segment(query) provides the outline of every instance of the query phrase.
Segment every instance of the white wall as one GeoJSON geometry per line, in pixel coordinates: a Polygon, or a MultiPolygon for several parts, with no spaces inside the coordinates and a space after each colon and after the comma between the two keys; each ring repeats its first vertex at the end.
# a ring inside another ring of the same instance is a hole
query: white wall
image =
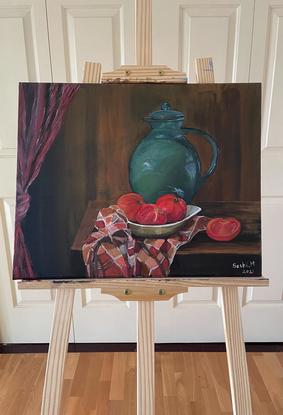
{"type": "MultiPolygon", "coordinates": [[[[135,13],[133,0],[65,0],[0,0],[0,248],[0,341],[5,342],[48,342],[54,297],[50,291],[18,291],[15,283],[11,281],[11,267],[16,176],[17,88],[18,81],[81,81],[83,62],[87,60],[100,61],[105,72],[124,63],[132,65],[135,61],[135,13]]],[[[240,291],[243,308],[245,336],[248,341],[282,341],[283,299],[283,279],[281,221],[283,214],[283,135],[282,131],[283,83],[283,0],[208,0],[204,1],[153,0],[153,64],[168,64],[173,68],[187,71],[190,82],[195,82],[194,58],[202,56],[213,56],[216,82],[263,82],[262,188],[263,248],[263,273],[271,279],[271,288],[244,289],[240,291]]],[[[192,341],[223,341],[223,332],[217,289],[199,288],[168,302],[157,304],[157,341],[171,342],[192,341]]],[[[76,293],[74,320],[76,342],[98,341],[102,342],[135,341],[135,304],[119,302],[92,289],[76,293]]]]}

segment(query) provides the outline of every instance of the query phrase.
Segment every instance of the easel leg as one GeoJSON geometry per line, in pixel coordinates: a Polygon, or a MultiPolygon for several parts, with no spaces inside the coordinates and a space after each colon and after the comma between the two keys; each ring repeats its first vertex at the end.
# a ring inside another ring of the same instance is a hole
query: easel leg
{"type": "Polygon", "coordinates": [[[45,377],[41,410],[41,415],[59,415],[61,395],[63,380],[65,361],[68,344],[71,318],[73,306],[75,289],[66,288],[56,290],[56,296],[50,343],[49,346],[48,356],[45,377]]]}
{"type": "Polygon", "coordinates": [[[155,401],[154,396],[155,392],[154,359],[154,301],[138,301],[137,304],[137,415],[154,415],[155,409],[155,401]]]}
{"type": "Polygon", "coordinates": [[[245,348],[239,299],[237,287],[222,287],[222,297],[223,299],[222,312],[224,327],[228,364],[232,399],[233,415],[252,415],[252,411],[250,389],[247,364],[245,348]]]}

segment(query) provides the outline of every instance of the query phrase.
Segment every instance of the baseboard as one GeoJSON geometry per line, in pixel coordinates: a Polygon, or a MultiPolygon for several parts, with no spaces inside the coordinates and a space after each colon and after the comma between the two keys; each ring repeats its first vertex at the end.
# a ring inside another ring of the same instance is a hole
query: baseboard
{"type": "MultiPolygon", "coordinates": [[[[226,352],[225,343],[155,343],[155,352],[226,352]]],[[[136,352],[136,343],[70,343],[68,350],[70,352],[136,352]]],[[[4,344],[4,343],[0,345],[0,354],[5,354],[9,353],[13,354],[20,353],[47,353],[48,349],[48,343],[27,343],[23,344],[15,343],[4,344]]],[[[246,342],[246,352],[283,352],[283,342],[246,342]]]]}

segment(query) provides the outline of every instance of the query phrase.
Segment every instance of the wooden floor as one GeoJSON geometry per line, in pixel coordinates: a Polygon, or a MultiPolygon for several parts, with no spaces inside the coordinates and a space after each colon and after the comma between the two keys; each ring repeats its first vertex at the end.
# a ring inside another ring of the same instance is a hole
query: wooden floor
{"type": "MultiPolygon", "coordinates": [[[[212,352],[208,353],[175,353],[156,353],[156,415],[227,415],[232,414],[228,380],[228,374],[225,353],[212,352]]],[[[62,409],[62,415],[135,415],[136,389],[136,370],[135,353],[69,353],[65,373],[62,409]]],[[[38,415],[40,411],[40,405],[46,359],[46,354],[22,354],[6,355],[2,354],[0,358],[0,414],[11,415],[38,415]]],[[[283,415],[283,353],[248,353],[248,361],[252,392],[253,410],[254,415],[283,415]]]]}

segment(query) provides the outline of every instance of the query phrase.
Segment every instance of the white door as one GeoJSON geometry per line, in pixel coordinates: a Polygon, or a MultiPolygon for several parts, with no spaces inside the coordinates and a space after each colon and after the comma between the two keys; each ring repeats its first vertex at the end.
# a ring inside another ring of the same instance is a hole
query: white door
{"type": "Polygon", "coordinates": [[[270,278],[270,287],[261,289],[257,288],[245,290],[243,298],[243,307],[245,327],[247,335],[253,341],[268,339],[270,341],[283,341],[283,265],[282,261],[283,245],[282,233],[283,201],[283,133],[282,129],[283,111],[283,0],[256,0],[253,39],[249,82],[262,82],[262,190],[263,274],[270,278]]]}
{"type": "MultiPolygon", "coordinates": [[[[107,0],[103,1],[97,0],[47,0],[47,7],[53,82],[81,82],[83,74],[83,65],[85,61],[101,62],[103,71],[110,71],[123,64],[135,64],[135,2],[131,0],[107,0]]],[[[75,338],[76,342],[135,342],[135,305],[121,302],[107,295],[101,295],[98,290],[77,290],[73,315],[75,338]]]]}
{"type": "MultiPolygon", "coordinates": [[[[190,82],[195,82],[194,58],[204,56],[213,58],[216,82],[263,82],[262,157],[262,168],[263,274],[270,278],[271,287],[240,290],[245,336],[246,341],[283,341],[282,323],[283,319],[283,267],[281,259],[283,248],[281,219],[283,215],[283,137],[282,129],[283,101],[283,1],[256,0],[254,4],[252,0],[233,1],[233,0],[188,1],[155,0],[153,20],[153,63],[164,63],[188,72],[190,82]]],[[[159,307],[159,317],[157,329],[159,341],[223,341],[222,326],[218,303],[218,296],[216,290],[194,288],[190,290],[190,294],[178,296],[171,306],[167,303],[159,307]]]]}
{"type": "MultiPolygon", "coordinates": [[[[153,64],[163,63],[188,73],[189,82],[196,82],[195,67],[194,62],[196,57],[212,57],[214,66],[216,82],[249,82],[250,59],[252,47],[252,36],[254,5],[254,0],[212,0],[206,1],[184,0],[153,0],[153,64]]],[[[219,292],[214,288],[191,288],[188,294],[179,295],[171,302],[158,305],[157,312],[157,340],[161,342],[214,342],[223,341],[224,337],[221,316],[219,292]]],[[[246,339],[252,341],[255,337],[255,333],[251,330],[246,330],[246,339]]],[[[265,334],[257,329],[258,339],[265,340],[265,334]]]]}
{"type": "Polygon", "coordinates": [[[2,342],[34,342],[47,340],[52,314],[52,307],[53,299],[50,291],[25,292],[17,290],[16,285],[11,279],[12,269],[14,222],[16,181],[16,160],[18,85],[18,81],[51,81],[51,74],[48,39],[45,0],[0,0],[0,287],[0,338],[2,342]]]}
{"type": "MultiPolygon", "coordinates": [[[[22,0],[0,0],[0,200],[1,204],[0,247],[0,337],[2,342],[47,342],[51,323],[53,298],[49,291],[18,291],[11,279],[15,185],[17,110],[17,82],[21,80],[38,81],[72,82],[81,81],[84,60],[101,62],[105,72],[124,63],[134,64],[134,0],[47,0],[48,38],[44,0],[29,1],[30,7],[22,0]]],[[[282,298],[282,265],[279,259],[282,248],[280,226],[283,210],[283,175],[280,168],[283,163],[283,136],[279,126],[282,118],[283,69],[283,1],[251,0],[210,0],[202,1],[153,0],[153,64],[166,64],[172,68],[188,71],[190,82],[195,82],[194,57],[211,56],[214,62],[216,82],[237,82],[264,81],[263,134],[263,258],[264,273],[271,278],[271,288],[240,290],[243,307],[245,335],[248,341],[282,341],[283,336],[280,330],[283,315],[282,298]]],[[[199,288],[168,302],[157,303],[157,342],[223,341],[223,331],[217,290],[199,288]]],[[[122,303],[106,295],[100,295],[96,290],[82,290],[76,294],[74,316],[75,338],[76,342],[131,342],[136,340],[135,322],[136,318],[136,309],[133,303],[122,303]]]]}
{"type": "Polygon", "coordinates": [[[47,0],[47,6],[52,72],[54,82],[82,82],[83,66],[85,61],[101,62],[104,73],[125,63],[134,65],[135,55],[135,2],[131,0],[69,0],[47,0]]]}
{"type": "MultiPolygon", "coordinates": [[[[134,24],[135,24],[133,0],[111,1],[86,0],[82,1],[31,0],[27,3],[23,0],[0,0],[0,174],[0,285],[0,341],[8,343],[25,343],[48,342],[52,317],[54,298],[51,291],[32,290],[18,291],[16,284],[11,280],[12,270],[14,221],[15,211],[17,118],[18,92],[18,81],[72,82],[82,81],[83,64],[85,60],[101,62],[104,70],[110,70],[124,63],[134,63],[134,24]]],[[[134,341],[135,336],[126,337],[134,325],[134,316],[131,324],[127,305],[106,296],[100,296],[94,291],[84,291],[77,293],[75,305],[75,322],[79,321],[77,338],[71,332],[71,340],[92,341],[134,341]],[[96,337],[93,337],[88,329],[96,325],[96,337]],[[100,312],[92,308],[95,303],[100,312]]]]}

